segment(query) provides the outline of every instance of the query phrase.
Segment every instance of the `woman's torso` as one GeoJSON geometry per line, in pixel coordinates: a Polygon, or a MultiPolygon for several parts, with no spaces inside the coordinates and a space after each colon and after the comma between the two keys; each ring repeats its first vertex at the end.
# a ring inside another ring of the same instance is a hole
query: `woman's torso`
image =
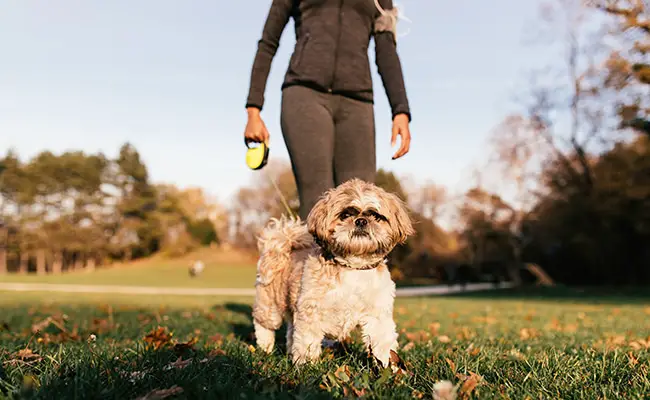
{"type": "Polygon", "coordinates": [[[283,88],[295,84],[309,86],[321,91],[342,94],[368,101],[373,100],[371,75],[368,54],[368,49],[375,21],[379,14],[373,0],[294,0],[292,15],[295,23],[296,43],[285,77],[283,88]]]}

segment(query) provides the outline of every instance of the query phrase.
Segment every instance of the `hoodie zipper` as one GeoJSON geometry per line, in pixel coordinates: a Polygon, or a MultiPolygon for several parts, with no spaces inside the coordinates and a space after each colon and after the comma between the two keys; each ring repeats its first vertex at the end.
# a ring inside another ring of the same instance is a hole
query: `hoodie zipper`
{"type": "Polygon", "coordinates": [[[343,14],[342,9],[344,0],[339,0],[338,21],[338,34],[335,51],[332,76],[330,85],[328,89],[328,93],[332,93],[334,84],[336,77],[336,73],[338,62],[338,58],[341,36],[342,24],[342,20],[343,14]]]}

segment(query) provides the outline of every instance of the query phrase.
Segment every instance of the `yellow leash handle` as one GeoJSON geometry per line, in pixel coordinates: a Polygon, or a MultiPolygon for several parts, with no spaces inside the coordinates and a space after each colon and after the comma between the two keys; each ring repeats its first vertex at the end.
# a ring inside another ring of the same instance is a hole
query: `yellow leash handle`
{"type": "Polygon", "coordinates": [[[249,168],[253,170],[258,170],[264,167],[268,163],[269,149],[268,144],[265,142],[260,143],[256,146],[251,146],[251,143],[256,143],[245,138],[245,143],[248,149],[246,153],[246,163],[249,168]]]}

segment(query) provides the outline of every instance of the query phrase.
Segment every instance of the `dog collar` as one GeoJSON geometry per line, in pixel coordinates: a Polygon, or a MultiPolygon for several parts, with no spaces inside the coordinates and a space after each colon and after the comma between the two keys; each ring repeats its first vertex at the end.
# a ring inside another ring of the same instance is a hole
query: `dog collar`
{"type": "Polygon", "coordinates": [[[323,255],[323,258],[328,261],[349,269],[362,270],[368,270],[375,269],[381,265],[386,263],[388,259],[383,258],[373,263],[368,264],[361,267],[355,266],[345,260],[339,258],[332,255],[328,253],[323,255]]]}

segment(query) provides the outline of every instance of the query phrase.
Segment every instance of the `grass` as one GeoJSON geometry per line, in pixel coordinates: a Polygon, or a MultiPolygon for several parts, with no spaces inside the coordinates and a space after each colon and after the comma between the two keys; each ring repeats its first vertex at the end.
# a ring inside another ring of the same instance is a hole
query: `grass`
{"type": "Polygon", "coordinates": [[[585,292],[540,291],[533,293],[503,292],[496,296],[477,294],[439,298],[397,299],[395,315],[400,333],[401,354],[409,372],[395,375],[374,369],[360,347],[358,337],[338,348],[326,350],[320,362],[298,371],[292,367],[281,349],[271,356],[263,355],[253,347],[249,299],[124,296],[47,294],[47,302],[35,294],[0,293],[0,398],[166,398],[307,398],[319,399],[363,396],[367,398],[432,398],[434,383],[446,379],[460,386],[461,398],[498,399],[642,399],[650,397],[650,298],[585,292]]]}
{"type": "Polygon", "coordinates": [[[255,262],[239,256],[225,255],[206,249],[201,252],[177,259],[168,259],[161,257],[155,257],[124,265],[117,265],[106,268],[99,268],[91,273],[83,271],[67,273],[59,275],[44,275],[40,276],[33,274],[24,275],[12,274],[2,276],[2,282],[101,285],[140,286],[159,287],[232,288],[253,288],[256,274],[255,262]],[[189,276],[188,269],[190,262],[193,258],[205,260],[205,269],[199,277],[193,278],[189,276]]]}

